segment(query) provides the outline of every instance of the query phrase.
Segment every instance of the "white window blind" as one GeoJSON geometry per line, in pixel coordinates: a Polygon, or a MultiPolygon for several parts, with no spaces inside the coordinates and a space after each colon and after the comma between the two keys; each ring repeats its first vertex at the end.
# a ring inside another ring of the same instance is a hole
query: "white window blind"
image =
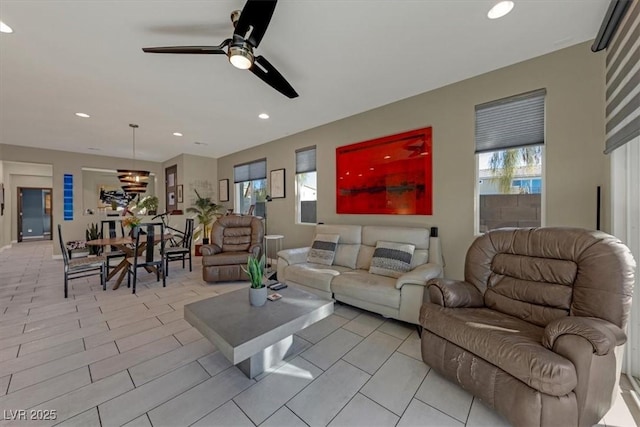
{"type": "Polygon", "coordinates": [[[544,105],[546,90],[542,89],[475,106],[476,116],[476,127],[475,131],[476,153],[486,152],[524,146],[544,144],[544,105]]]}
{"type": "Polygon", "coordinates": [[[316,171],[316,147],[314,146],[296,150],[296,173],[302,173],[316,171]]]}
{"type": "Polygon", "coordinates": [[[266,159],[262,159],[251,162],[234,166],[234,182],[237,183],[256,180],[262,179],[266,179],[266,159]]]}

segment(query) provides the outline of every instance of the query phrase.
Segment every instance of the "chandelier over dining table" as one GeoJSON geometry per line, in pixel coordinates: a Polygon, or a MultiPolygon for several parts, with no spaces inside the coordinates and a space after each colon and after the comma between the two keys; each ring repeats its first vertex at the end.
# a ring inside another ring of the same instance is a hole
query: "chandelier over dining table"
{"type": "Polygon", "coordinates": [[[122,184],[122,189],[128,194],[141,194],[146,192],[146,188],[148,184],[150,173],[149,171],[141,170],[136,169],[135,133],[135,131],[139,126],[136,124],[128,124],[132,128],[133,136],[133,165],[132,169],[117,169],[118,178],[122,184]]]}

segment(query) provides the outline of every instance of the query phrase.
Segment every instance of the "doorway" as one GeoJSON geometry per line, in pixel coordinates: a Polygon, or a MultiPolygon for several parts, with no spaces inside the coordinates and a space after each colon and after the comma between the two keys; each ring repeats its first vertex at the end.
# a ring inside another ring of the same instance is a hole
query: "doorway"
{"type": "Polygon", "coordinates": [[[18,187],[18,242],[40,240],[52,240],[52,188],[44,188],[18,187]]]}

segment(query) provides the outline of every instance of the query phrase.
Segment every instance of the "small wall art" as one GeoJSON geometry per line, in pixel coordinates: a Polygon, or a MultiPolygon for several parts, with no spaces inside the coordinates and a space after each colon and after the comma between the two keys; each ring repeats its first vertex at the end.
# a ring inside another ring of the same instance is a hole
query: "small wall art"
{"type": "Polygon", "coordinates": [[[228,202],[229,200],[229,179],[223,179],[219,180],[219,190],[218,192],[219,198],[218,198],[220,202],[228,202]]]}
{"type": "Polygon", "coordinates": [[[272,199],[286,198],[285,185],[285,169],[277,169],[270,172],[270,195],[272,199]]]}
{"type": "Polygon", "coordinates": [[[177,202],[179,203],[183,203],[183,185],[178,185],[177,188],[177,202]]]}

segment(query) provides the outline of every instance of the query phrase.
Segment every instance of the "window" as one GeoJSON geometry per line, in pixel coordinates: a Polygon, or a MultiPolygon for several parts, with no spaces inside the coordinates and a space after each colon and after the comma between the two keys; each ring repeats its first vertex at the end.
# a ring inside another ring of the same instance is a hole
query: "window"
{"type": "Polygon", "coordinates": [[[545,89],[532,92],[476,106],[476,126],[475,139],[477,163],[476,174],[477,180],[476,193],[477,201],[476,230],[481,233],[500,227],[519,227],[542,226],[542,218],[544,139],[544,109],[545,89]]]}
{"type": "Polygon", "coordinates": [[[266,158],[252,162],[234,166],[235,200],[235,211],[242,214],[246,214],[250,212],[252,204],[254,206],[253,215],[266,217],[266,201],[267,191],[266,168],[266,158]]]}
{"type": "Polygon", "coordinates": [[[296,223],[310,223],[315,224],[317,221],[316,209],[317,199],[317,183],[316,160],[316,146],[302,149],[296,151],[296,223]]]}

